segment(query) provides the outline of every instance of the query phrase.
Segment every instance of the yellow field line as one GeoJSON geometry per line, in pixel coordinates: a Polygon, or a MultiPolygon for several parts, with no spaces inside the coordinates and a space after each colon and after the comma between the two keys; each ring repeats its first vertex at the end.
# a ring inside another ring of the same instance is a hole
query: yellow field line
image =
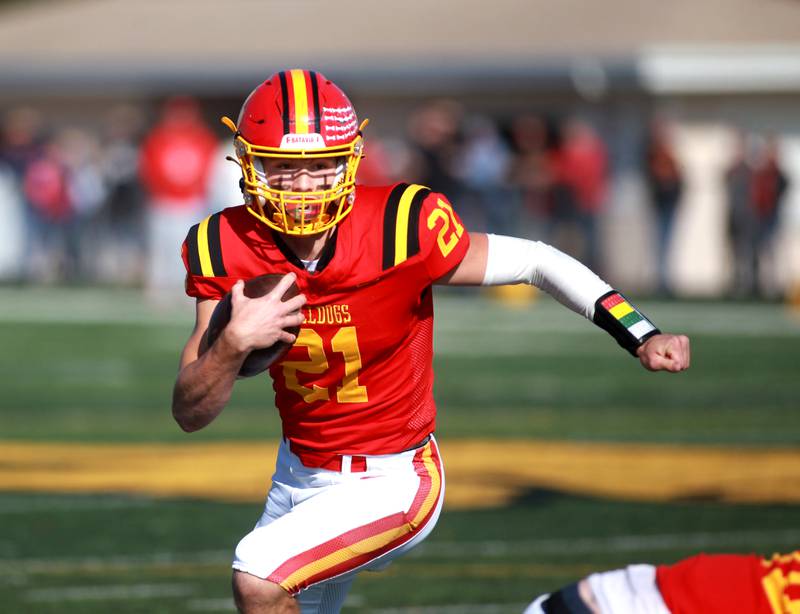
{"type": "MultiPolygon", "coordinates": [[[[711,498],[729,502],[800,503],[800,450],[788,448],[752,448],[556,442],[521,440],[451,440],[441,444],[446,476],[446,505],[448,509],[500,506],[531,489],[551,489],[573,494],[642,501],[665,501],[689,498],[711,498]]],[[[275,444],[244,442],[188,444],[85,444],[14,442],[0,442],[0,491],[20,491],[78,493],[117,492],[169,497],[191,497],[229,501],[262,501],[267,491],[277,449],[275,444]]]]}

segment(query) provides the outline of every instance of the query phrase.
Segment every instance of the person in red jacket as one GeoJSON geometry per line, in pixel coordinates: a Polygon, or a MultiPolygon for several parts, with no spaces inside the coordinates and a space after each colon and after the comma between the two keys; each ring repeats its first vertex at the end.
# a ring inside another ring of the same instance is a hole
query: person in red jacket
{"type": "Polygon", "coordinates": [[[207,209],[207,189],[217,147],[217,142],[213,134],[203,123],[198,105],[191,98],[177,97],[169,100],[164,105],[161,118],[145,137],[140,151],[139,175],[148,196],[146,232],[148,253],[145,279],[148,293],[152,299],[161,302],[174,295],[175,290],[183,284],[184,270],[174,257],[185,235],[185,229],[207,209]]]}
{"type": "Polygon", "coordinates": [[[627,568],[593,574],[554,593],[540,596],[525,610],[524,614],[795,614],[800,611],[800,550],[786,554],[775,554],[769,559],[753,554],[700,554],[689,557],[671,565],[631,565],[627,568]]]}

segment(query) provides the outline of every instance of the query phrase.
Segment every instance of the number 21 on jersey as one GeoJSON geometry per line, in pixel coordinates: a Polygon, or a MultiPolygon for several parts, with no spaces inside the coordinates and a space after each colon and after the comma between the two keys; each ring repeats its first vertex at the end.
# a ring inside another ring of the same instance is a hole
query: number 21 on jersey
{"type": "Polygon", "coordinates": [[[312,384],[309,388],[298,381],[298,372],[320,375],[329,369],[328,356],[333,353],[342,355],[344,360],[344,375],[340,384],[336,388],[336,400],[340,403],[353,403],[366,402],[368,398],[366,387],[359,384],[358,377],[362,364],[355,326],[346,326],[338,329],[330,341],[330,346],[326,348],[322,337],[315,330],[302,327],[294,346],[308,348],[308,360],[287,360],[283,362],[283,372],[287,388],[299,394],[307,403],[330,399],[329,389],[312,384]]]}
{"type": "Polygon", "coordinates": [[[432,210],[427,219],[427,228],[432,231],[441,220],[441,225],[438,232],[437,240],[437,244],[442,254],[442,256],[446,258],[456,245],[463,234],[464,228],[458,221],[451,205],[447,202],[441,199],[437,199],[437,208],[432,210]]]}

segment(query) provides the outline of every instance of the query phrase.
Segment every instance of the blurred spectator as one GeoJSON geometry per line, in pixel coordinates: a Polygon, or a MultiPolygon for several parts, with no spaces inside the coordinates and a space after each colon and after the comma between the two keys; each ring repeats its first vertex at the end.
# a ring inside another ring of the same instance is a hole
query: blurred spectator
{"type": "MultiPolygon", "coordinates": [[[[380,137],[380,148],[383,156],[385,154],[385,167],[381,169],[381,173],[385,173],[388,178],[389,183],[405,180],[409,177],[415,174],[415,161],[414,152],[410,144],[407,139],[400,137],[390,137],[380,137]]],[[[372,137],[369,137],[366,145],[367,157],[364,161],[366,162],[369,158],[371,149],[372,137]]]]}
{"type": "Polygon", "coordinates": [[[70,259],[71,269],[66,272],[68,280],[84,280],[95,274],[98,263],[98,246],[101,233],[100,220],[101,208],[105,202],[107,191],[100,163],[99,142],[93,134],[76,128],[63,130],[60,136],[62,158],[67,176],[67,194],[71,209],[71,220],[65,227],[66,239],[72,253],[70,259]]]}
{"type": "Polygon", "coordinates": [[[217,149],[214,155],[211,171],[208,178],[209,182],[207,190],[208,194],[208,212],[222,210],[227,207],[240,205],[244,202],[242,192],[239,184],[242,177],[240,166],[232,157],[233,153],[233,140],[229,132],[217,145],[217,149]]]}
{"type": "Polygon", "coordinates": [[[4,221],[0,228],[0,278],[9,279],[20,278],[25,271],[24,256],[26,248],[31,241],[29,222],[30,211],[23,198],[22,189],[23,178],[28,165],[38,156],[41,150],[39,139],[39,115],[33,110],[25,107],[12,109],[4,114],[0,136],[0,215],[4,221]]]}
{"type": "Polygon", "coordinates": [[[475,200],[475,208],[480,212],[485,223],[473,229],[506,235],[514,234],[517,208],[509,193],[507,180],[509,175],[510,153],[494,122],[486,116],[473,116],[467,120],[465,128],[465,139],[455,167],[455,174],[462,182],[469,192],[468,197],[475,200]]]}
{"type": "Polygon", "coordinates": [[[668,249],[674,223],[675,213],[683,191],[683,177],[675,155],[667,125],[661,120],[654,120],[650,125],[644,155],[644,174],[652,205],[655,209],[657,229],[658,291],[662,294],[669,294],[668,275],[668,249]]]}
{"type": "Polygon", "coordinates": [[[766,139],[761,148],[754,168],[752,196],[756,222],[755,242],[756,270],[760,269],[760,263],[772,250],[777,227],[778,217],[782,202],[788,186],[788,178],[781,166],[779,158],[779,147],[776,139],[771,136],[766,139]]]}
{"type": "Polygon", "coordinates": [[[756,272],[755,267],[755,232],[756,226],[755,213],[751,205],[752,183],[752,169],[748,158],[747,141],[744,135],[738,134],[735,147],[733,161],[727,170],[725,178],[728,206],[728,231],[733,253],[733,263],[734,271],[732,291],[735,296],[746,296],[752,294],[755,287],[756,272]]]}
{"type": "Polygon", "coordinates": [[[34,281],[53,282],[74,276],[78,266],[79,250],[72,227],[74,220],[74,211],[70,197],[68,171],[65,162],[64,143],[57,134],[49,138],[38,155],[25,167],[22,179],[22,191],[28,210],[29,235],[30,240],[25,252],[26,260],[26,277],[34,281]]]}
{"type": "Polygon", "coordinates": [[[2,149],[0,149],[0,162],[12,171],[20,181],[20,185],[26,168],[41,152],[41,124],[39,115],[35,110],[25,107],[21,107],[10,110],[5,114],[3,122],[3,130],[2,149]]]}
{"type": "Polygon", "coordinates": [[[771,138],[760,145],[739,135],[733,162],[726,174],[729,222],[728,227],[734,260],[733,294],[738,297],[753,296],[759,293],[759,275],[762,261],[770,247],[775,233],[781,200],[788,186],[788,180],[778,161],[778,148],[775,139],[771,138]]]}
{"type": "Polygon", "coordinates": [[[436,100],[419,107],[412,115],[409,122],[409,137],[417,159],[414,180],[438,192],[443,192],[457,201],[462,190],[461,184],[454,172],[462,136],[461,131],[462,108],[457,102],[450,100],[436,100]]]}
{"type": "Polygon", "coordinates": [[[459,215],[468,228],[479,229],[485,228],[485,213],[478,198],[470,198],[475,194],[463,183],[464,174],[460,167],[464,162],[465,143],[464,124],[464,112],[461,104],[449,99],[439,99],[427,103],[417,109],[410,118],[408,129],[413,159],[407,178],[445,194],[458,207],[459,215]]]}
{"type": "Polygon", "coordinates": [[[583,120],[573,118],[563,125],[560,145],[551,153],[553,214],[552,223],[556,232],[569,234],[554,235],[554,244],[575,256],[593,270],[601,272],[600,244],[598,220],[604,206],[607,192],[607,180],[608,158],[606,147],[592,126],[583,120]],[[577,229],[579,246],[571,246],[572,236],[568,233],[577,229]]]}
{"type": "Polygon", "coordinates": [[[513,152],[513,157],[510,163],[509,182],[518,193],[519,209],[522,218],[521,223],[524,228],[522,234],[538,239],[548,239],[544,234],[550,215],[550,206],[549,191],[551,180],[549,160],[547,153],[547,131],[545,123],[540,117],[530,114],[523,114],[514,118],[510,124],[509,137],[513,152]]]}
{"type": "Polygon", "coordinates": [[[157,303],[168,301],[170,296],[176,296],[175,288],[182,286],[185,272],[178,254],[187,228],[197,222],[207,211],[207,188],[217,148],[217,142],[210,130],[203,123],[197,103],[192,99],[181,97],[168,100],[163,107],[161,119],[146,136],[140,155],[140,177],[148,194],[147,213],[147,263],[145,279],[145,289],[150,299],[157,303]]]}
{"type": "Polygon", "coordinates": [[[145,254],[143,237],[144,231],[143,192],[138,176],[139,141],[143,123],[143,114],[139,108],[129,105],[119,105],[112,108],[104,118],[104,141],[102,155],[102,171],[107,191],[106,201],[102,213],[103,241],[99,248],[100,253],[98,277],[116,283],[130,284],[141,281],[143,276],[142,263],[145,254]]]}
{"type": "Polygon", "coordinates": [[[358,171],[359,183],[365,185],[386,185],[394,182],[394,177],[390,174],[393,164],[389,157],[389,153],[382,139],[376,135],[370,134],[365,145],[365,154],[360,163],[358,171]]]}
{"type": "Polygon", "coordinates": [[[12,280],[20,277],[22,268],[25,230],[24,211],[17,184],[11,170],[0,162],[0,219],[4,220],[0,228],[0,280],[12,280]]]}

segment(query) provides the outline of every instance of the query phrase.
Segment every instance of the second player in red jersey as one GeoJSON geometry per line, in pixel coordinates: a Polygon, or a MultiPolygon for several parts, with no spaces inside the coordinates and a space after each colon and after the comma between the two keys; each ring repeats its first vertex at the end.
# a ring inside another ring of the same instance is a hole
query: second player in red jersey
{"type": "Polygon", "coordinates": [[[795,614],[800,613],[800,550],[785,555],[777,554],[767,559],[754,554],[698,554],[669,565],[638,564],[615,570],[593,574],[552,594],[539,597],[526,609],[524,614],[795,614]]]}
{"type": "Polygon", "coordinates": [[[754,554],[702,554],[687,558],[673,565],[657,566],[656,579],[659,590],[671,614],[691,614],[698,611],[707,614],[725,614],[738,611],[743,614],[791,614],[800,612],[800,550],[786,555],[776,555],[766,559],[754,554]]]}

